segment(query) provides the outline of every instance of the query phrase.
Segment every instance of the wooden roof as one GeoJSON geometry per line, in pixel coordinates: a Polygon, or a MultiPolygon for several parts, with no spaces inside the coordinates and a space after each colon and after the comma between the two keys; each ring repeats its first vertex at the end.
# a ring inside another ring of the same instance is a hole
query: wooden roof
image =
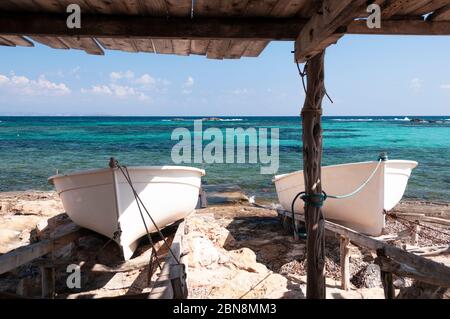
{"type": "Polygon", "coordinates": [[[355,0],[201,0],[0,0],[0,46],[33,46],[33,41],[58,49],[79,49],[91,54],[103,55],[105,50],[185,55],[195,54],[214,59],[221,59],[259,56],[271,40],[297,40],[297,57],[301,61],[334,42],[345,33],[412,34],[450,34],[450,0],[376,0],[382,7],[382,18],[387,28],[377,29],[367,29],[363,22],[355,19],[367,17],[367,1],[355,0]],[[73,3],[80,5],[82,13],[82,28],[70,30],[66,26],[66,6],[73,3]]]}

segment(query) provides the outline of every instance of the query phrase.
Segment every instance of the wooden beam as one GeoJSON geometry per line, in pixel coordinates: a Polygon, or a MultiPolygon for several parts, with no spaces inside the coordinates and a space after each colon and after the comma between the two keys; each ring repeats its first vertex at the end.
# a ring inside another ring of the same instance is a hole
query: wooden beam
{"type": "MultiPolygon", "coordinates": [[[[307,90],[304,105],[301,113],[302,118],[303,159],[305,192],[309,195],[316,194],[322,194],[321,173],[322,145],[322,128],[321,124],[322,106],[322,101],[325,92],[324,79],[324,58],[325,52],[323,51],[312,58],[307,65],[307,90]]],[[[325,299],[326,295],[325,290],[325,262],[324,219],[321,208],[317,203],[321,200],[317,197],[311,197],[311,201],[305,203],[305,220],[307,232],[307,299],[325,299]]]]}
{"type": "MultiPolygon", "coordinates": [[[[406,267],[414,269],[419,272],[427,275],[421,277],[421,281],[434,285],[450,288],[450,267],[445,265],[412,253],[369,236],[360,233],[354,230],[338,224],[329,221],[325,221],[325,229],[345,237],[349,238],[351,242],[358,246],[369,249],[373,251],[384,250],[384,255],[398,263],[402,264],[406,267]]],[[[296,213],[295,218],[301,221],[305,221],[305,216],[296,213]]],[[[290,217],[291,213],[289,212],[279,211],[280,214],[290,217]]]]}
{"type": "Polygon", "coordinates": [[[322,10],[313,15],[307,24],[302,29],[296,40],[295,47],[295,57],[297,62],[302,63],[320,52],[328,46],[337,42],[338,39],[344,35],[345,30],[344,28],[359,16],[362,6],[366,5],[367,0],[324,0],[322,10]]]}
{"type": "Polygon", "coordinates": [[[347,34],[361,34],[384,35],[424,35],[428,36],[433,35],[450,35],[450,21],[441,21],[407,20],[395,20],[381,21],[381,28],[374,28],[372,29],[368,28],[365,20],[359,20],[351,23],[347,28],[347,34]]]}
{"type": "Polygon", "coordinates": [[[47,14],[19,14],[2,12],[0,16],[0,34],[11,35],[30,35],[55,37],[71,36],[105,38],[141,38],[164,39],[232,39],[271,40],[293,40],[305,24],[307,20],[292,18],[198,18],[194,19],[186,18],[168,18],[133,16],[83,15],[82,29],[68,29],[66,25],[66,19],[65,15],[47,14]]]}
{"type": "Polygon", "coordinates": [[[0,40],[2,39],[7,41],[11,43],[16,46],[33,47],[34,45],[32,42],[25,38],[21,36],[14,36],[2,35],[1,37],[0,35],[0,40]]]}
{"type": "Polygon", "coordinates": [[[19,248],[0,256],[0,274],[6,273],[39,257],[43,256],[72,242],[83,234],[84,230],[74,227],[74,229],[67,233],[59,236],[52,240],[47,240],[19,248]]]}

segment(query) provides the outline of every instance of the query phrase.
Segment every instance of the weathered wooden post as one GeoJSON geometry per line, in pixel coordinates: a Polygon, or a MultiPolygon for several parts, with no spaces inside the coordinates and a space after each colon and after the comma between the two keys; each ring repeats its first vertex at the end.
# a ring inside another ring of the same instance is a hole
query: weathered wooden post
{"type": "Polygon", "coordinates": [[[321,208],[322,199],[321,170],[322,146],[322,128],[321,124],[322,106],[322,100],[325,94],[324,77],[324,60],[325,50],[313,57],[308,61],[306,70],[307,74],[307,90],[304,105],[302,111],[302,129],[304,173],[305,191],[307,200],[305,202],[305,220],[307,232],[307,299],[326,299],[324,267],[325,263],[324,248],[324,220],[321,208]]]}
{"type": "Polygon", "coordinates": [[[350,249],[349,245],[350,241],[347,237],[343,236],[340,236],[340,256],[341,278],[341,289],[343,290],[347,290],[349,289],[350,281],[350,254],[349,256],[350,249]]]}

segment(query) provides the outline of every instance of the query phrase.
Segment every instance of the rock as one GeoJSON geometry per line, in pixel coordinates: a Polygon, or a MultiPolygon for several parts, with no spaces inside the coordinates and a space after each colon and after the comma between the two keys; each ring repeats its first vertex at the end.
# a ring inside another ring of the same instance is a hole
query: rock
{"type": "Polygon", "coordinates": [[[205,238],[201,237],[197,237],[192,240],[191,248],[193,252],[192,255],[193,259],[191,264],[194,268],[199,267],[211,267],[219,261],[220,255],[216,248],[211,241],[205,238]]]}
{"type": "Polygon", "coordinates": [[[368,266],[362,269],[351,278],[351,282],[357,287],[368,288],[377,288],[382,287],[382,285],[380,277],[381,275],[379,266],[375,264],[369,264],[368,266]]]}
{"type": "Polygon", "coordinates": [[[230,252],[231,256],[231,261],[238,269],[245,270],[249,272],[263,273],[267,273],[267,267],[261,264],[256,261],[256,254],[251,250],[247,248],[241,248],[243,249],[235,250],[230,252]]]}

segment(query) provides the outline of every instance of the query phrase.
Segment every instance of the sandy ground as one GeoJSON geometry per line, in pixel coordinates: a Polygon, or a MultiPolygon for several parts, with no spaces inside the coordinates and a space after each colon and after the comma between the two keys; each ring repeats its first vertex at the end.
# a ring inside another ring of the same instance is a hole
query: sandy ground
{"type": "MultiPolygon", "coordinates": [[[[188,277],[190,298],[303,298],[305,294],[305,241],[293,241],[291,235],[282,228],[276,213],[273,209],[255,207],[245,202],[244,197],[239,195],[235,202],[221,203],[215,202],[207,208],[199,210],[187,220],[189,231],[187,237],[190,247],[188,277]]],[[[58,257],[78,263],[82,260],[83,278],[82,290],[69,290],[65,284],[66,273],[64,267],[56,270],[58,298],[94,298],[146,292],[148,268],[116,273],[91,271],[95,265],[118,265],[121,261],[118,247],[103,236],[91,233],[59,253],[58,257]]],[[[54,192],[31,192],[0,193],[0,255],[36,240],[36,230],[49,229],[48,220],[56,220],[56,225],[70,222],[58,197],[54,192]]],[[[383,298],[383,292],[374,263],[374,253],[351,246],[351,289],[345,292],[340,289],[339,242],[329,235],[326,239],[326,257],[327,293],[329,298],[383,298]]],[[[0,291],[35,297],[39,297],[39,268],[32,263],[7,274],[0,275],[0,291]]],[[[419,213],[450,220],[450,205],[446,203],[433,203],[418,201],[404,201],[396,207],[395,212],[419,213]]],[[[449,227],[440,227],[434,224],[426,224],[428,228],[421,228],[416,246],[421,247],[450,243],[449,227]]],[[[411,227],[411,223],[387,217],[387,233],[395,233],[411,227]]],[[[397,278],[396,286],[403,290],[413,285],[410,280],[397,278]]],[[[148,256],[151,247],[144,241],[136,255],[148,256]]],[[[408,239],[391,243],[401,247],[411,244],[408,239]]],[[[449,263],[448,255],[434,257],[441,262],[449,263]]]]}

